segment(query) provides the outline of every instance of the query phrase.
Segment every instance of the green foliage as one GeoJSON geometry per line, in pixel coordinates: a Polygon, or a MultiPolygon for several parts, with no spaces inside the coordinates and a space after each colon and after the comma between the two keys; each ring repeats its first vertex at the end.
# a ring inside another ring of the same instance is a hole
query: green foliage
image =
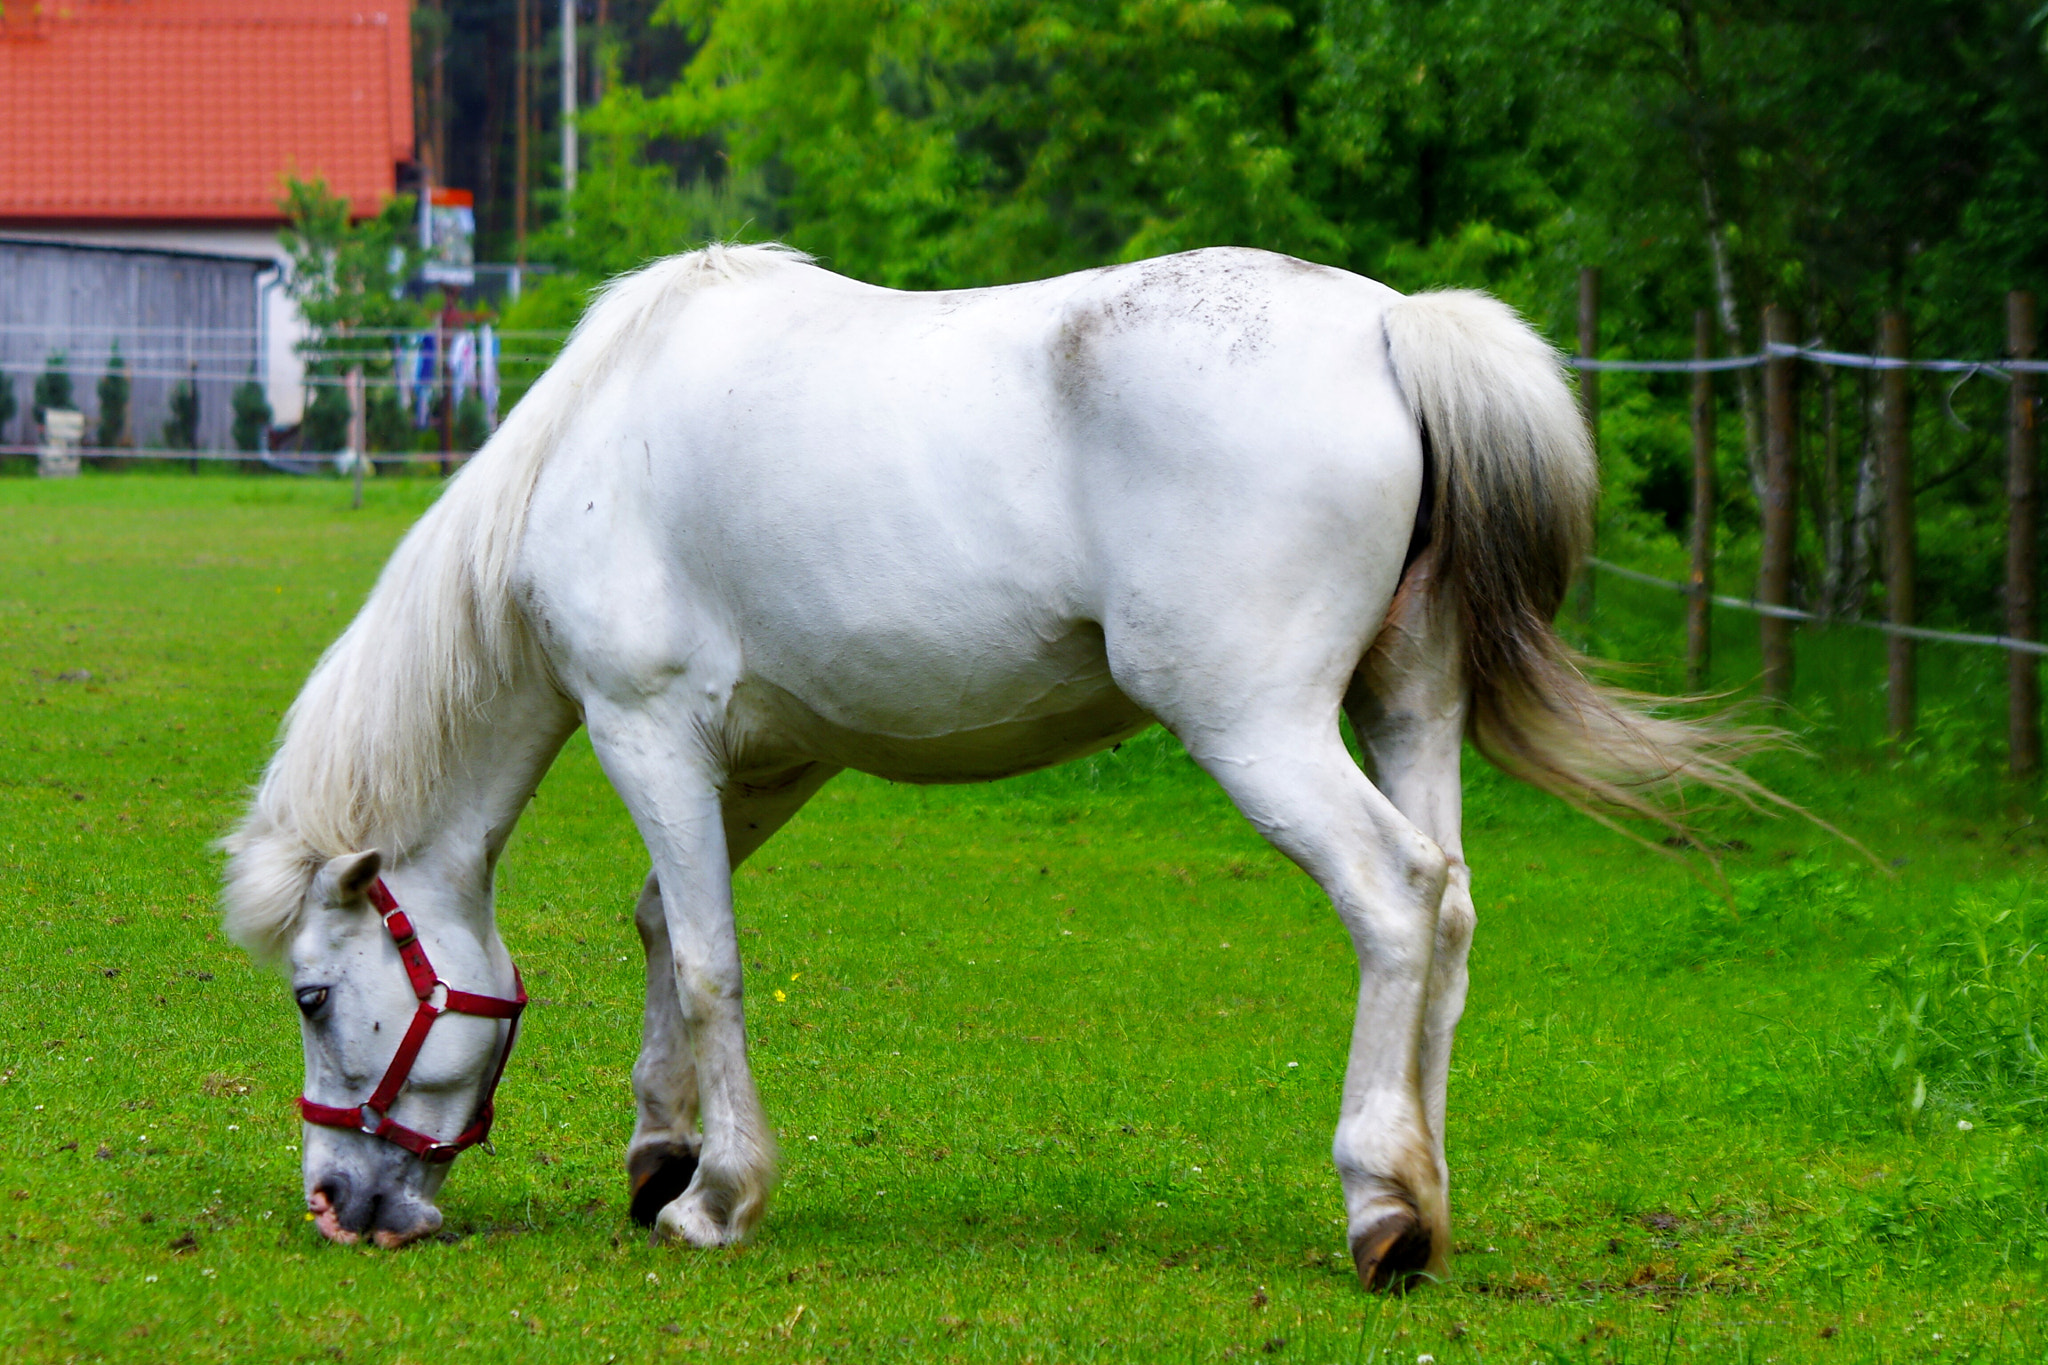
{"type": "Polygon", "coordinates": [[[412,448],[414,437],[411,414],[401,402],[395,389],[383,386],[371,387],[366,398],[366,433],[370,450],[377,452],[403,452],[412,448]]]}
{"type": "MultiPolygon", "coordinates": [[[[363,338],[351,334],[426,326],[437,312],[437,300],[410,298],[405,289],[420,265],[413,197],[401,195],[387,202],[375,216],[352,221],[350,202],[328,191],[324,182],[291,179],[282,205],[290,224],[281,239],[293,262],[286,287],[317,334],[301,344],[311,376],[335,378],[357,365],[371,378],[390,374],[393,363],[383,337],[363,338]]],[[[322,389],[307,407],[308,445],[323,451],[341,450],[346,441],[346,398],[341,397],[341,425],[333,427],[333,399],[322,389]]]]}
{"type": "Polygon", "coordinates": [[[1948,916],[1925,931],[1914,944],[1878,960],[1872,971],[1885,996],[1882,1022],[1866,1043],[1883,1091],[1909,1126],[1925,1118],[1971,1126],[1992,1123],[2048,1128],[2048,945],[2048,900],[2030,883],[2012,883],[1961,894],[1948,916]]]}
{"type": "Polygon", "coordinates": [[[69,410],[73,408],[73,385],[65,352],[53,352],[47,357],[44,372],[37,377],[33,392],[33,418],[39,425],[43,422],[45,412],[50,409],[69,410]]]}
{"type": "Polygon", "coordinates": [[[174,450],[196,450],[198,445],[198,431],[200,419],[200,401],[195,381],[189,378],[178,381],[169,391],[167,405],[169,414],[161,435],[161,441],[166,448],[174,450]]]}
{"type": "Polygon", "coordinates": [[[14,420],[18,410],[18,403],[12,375],[0,373],[0,441],[4,441],[7,426],[14,420]]]}
{"type": "Polygon", "coordinates": [[[456,408],[453,435],[455,448],[460,451],[471,452],[481,449],[490,436],[488,417],[481,397],[473,392],[465,395],[456,408]]]}
{"type": "Polygon", "coordinates": [[[407,328],[421,325],[433,311],[426,303],[405,297],[404,290],[419,264],[415,218],[416,201],[406,195],[389,200],[376,216],[353,221],[349,201],[328,191],[323,181],[307,182],[289,178],[282,208],[291,224],[280,237],[293,263],[287,288],[309,323],[320,331],[337,333],[368,328],[407,328]]]}
{"type": "Polygon", "coordinates": [[[314,387],[304,410],[300,447],[307,451],[328,454],[342,451],[348,444],[351,413],[349,401],[345,390],[337,384],[328,383],[314,387]]]}
{"type": "Polygon", "coordinates": [[[131,383],[126,371],[126,365],[117,339],[113,344],[107,370],[97,385],[98,413],[94,444],[104,449],[127,444],[131,383]]]}
{"type": "Polygon", "coordinates": [[[253,452],[264,449],[273,415],[264,387],[253,376],[234,390],[231,397],[232,417],[232,439],[238,451],[253,452]]]}

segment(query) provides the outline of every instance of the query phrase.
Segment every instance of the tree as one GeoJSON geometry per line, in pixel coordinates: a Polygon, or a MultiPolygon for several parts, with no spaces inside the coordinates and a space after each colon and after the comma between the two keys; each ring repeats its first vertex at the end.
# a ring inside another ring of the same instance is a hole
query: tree
{"type": "Polygon", "coordinates": [[[200,402],[195,380],[190,377],[177,382],[170,390],[167,402],[169,416],[162,429],[161,440],[166,449],[193,451],[198,449],[198,431],[200,419],[200,402]]]}
{"type": "Polygon", "coordinates": [[[232,423],[231,434],[236,449],[245,452],[255,452],[267,449],[267,440],[273,414],[264,389],[253,375],[235,388],[231,396],[232,423]]]}
{"type": "Polygon", "coordinates": [[[96,386],[99,408],[94,444],[102,448],[111,448],[127,443],[131,387],[117,339],[113,344],[107,371],[96,386]]]}
{"type": "Polygon", "coordinates": [[[415,230],[415,200],[407,195],[394,198],[374,217],[351,222],[349,202],[327,191],[324,182],[291,180],[283,206],[290,223],[281,239],[293,261],[287,288],[315,333],[300,346],[307,358],[309,377],[318,382],[304,417],[304,444],[321,451],[338,451],[347,444],[348,400],[336,382],[349,367],[360,365],[368,377],[388,376],[393,364],[385,333],[429,325],[438,301],[409,297],[406,291],[421,261],[415,230]]]}
{"type": "Polygon", "coordinates": [[[0,373],[0,441],[4,441],[6,428],[14,419],[18,410],[12,375],[0,373]]]}
{"type": "Polygon", "coordinates": [[[46,412],[51,409],[68,410],[73,409],[73,385],[68,369],[68,360],[65,352],[52,352],[47,358],[44,372],[36,380],[33,395],[33,418],[40,426],[44,421],[46,412]]]}

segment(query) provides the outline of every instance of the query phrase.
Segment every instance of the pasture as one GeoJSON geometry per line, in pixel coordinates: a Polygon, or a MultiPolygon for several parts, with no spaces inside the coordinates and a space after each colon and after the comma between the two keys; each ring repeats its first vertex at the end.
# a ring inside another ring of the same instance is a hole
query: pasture
{"type": "MultiPolygon", "coordinates": [[[[501,1095],[495,1154],[465,1155],[447,1186],[441,1235],[396,1254],[326,1245],[303,1219],[297,1184],[299,1051],[288,993],[216,932],[217,838],[258,769],[280,712],[436,485],[380,479],[357,514],[336,482],[138,474],[0,486],[0,1280],[0,1357],[25,1360],[908,1360],[2037,1361],[2048,1348],[2048,1117],[2036,1034],[2048,999],[2041,807],[1982,774],[1978,720],[1999,661],[1929,657],[1930,738],[1901,762],[1863,743],[1878,644],[1826,636],[1802,645],[1803,706],[1824,759],[1773,758],[1763,772],[1897,865],[1889,879],[1809,827],[1730,812],[1711,817],[1733,904],[1693,873],[1469,762],[1466,827],[1481,922],[1452,1087],[1453,1278],[1404,1297],[1367,1298],[1354,1281],[1328,1152],[1357,976],[1330,909],[1157,731],[1086,763],[985,788],[909,788],[842,776],[738,874],[754,1061],[783,1152],[783,1185],[754,1243],[722,1253],[651,1247],[626,1217],[623,1169],[642,970],[629,916],[646,858],[580,737],[546,780],[500,871],[500,920],[535,1000],[501,1095]]],[[[1676,605],[1602,584],[1603,638],[1641,660],[1675,659],[1676,605]]],[[[1731,642],[1721,666],[1737,680],[1755,668],[1731,642]]]]}

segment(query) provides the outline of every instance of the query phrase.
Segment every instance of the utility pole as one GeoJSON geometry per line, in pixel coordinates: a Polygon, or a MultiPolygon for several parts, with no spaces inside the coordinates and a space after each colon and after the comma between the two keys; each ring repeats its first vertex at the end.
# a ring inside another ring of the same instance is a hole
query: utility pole
{"type": "Polygon", "coordinates": [[[572,215],[571,203],[576,192],[578,149],[576,126],[577,105],[576,0],[561,0],[560,15],[561,49],[561,160],[565,220],[572,215]]]}

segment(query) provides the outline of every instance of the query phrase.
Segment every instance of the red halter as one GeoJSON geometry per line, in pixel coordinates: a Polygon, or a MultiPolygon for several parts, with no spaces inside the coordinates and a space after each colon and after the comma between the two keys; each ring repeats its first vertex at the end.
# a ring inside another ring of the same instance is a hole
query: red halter
{"type": "Polygon", "coordinates": [[[302,1096],[298,1101],[299,1112],[307,1123],[358,1131],[392,1142],[428,1162],[452,1161],[461,1151],[486,1140],[494,1118],[493,1097],[513,1049],[520,1015],[528,999],[514,965],[516,998],[509,1000],[452,990],[434,971],[410,923],[380,877],[369,890],[369,897],[398,947],[409,981],[420,1003],[410,1025],[380,1083],[365,1103],[351,1107],[324,1105],[302,1096]],[[436,1019],[446,1012],[511,1021],[504,1044],[483,1094],[475,1121],[452,1141],[443,1142],[395,1122],[388,1116],[436,1019]]]}

